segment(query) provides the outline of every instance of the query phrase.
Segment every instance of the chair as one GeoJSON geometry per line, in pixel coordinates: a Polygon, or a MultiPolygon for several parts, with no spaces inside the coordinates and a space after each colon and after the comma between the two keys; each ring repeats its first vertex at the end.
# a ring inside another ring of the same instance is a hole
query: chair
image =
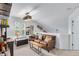
{"type": "Polygon", "coordinates": [[[0,52],[5,55],[3,56],[6,56],[5,50],[6,52],[5,46],[6,46],[5,42],[0,42],[0,52]]]}
{"type": "Polygon", "coordinates": [[[4,54],[6,57],[6,52],[5,54],[6,50],[6,44],[7,46],[6,42],[5,42],[3,37],[5,36],[3,35],[1,36],[0,37],[0,53],[4,54]]]}

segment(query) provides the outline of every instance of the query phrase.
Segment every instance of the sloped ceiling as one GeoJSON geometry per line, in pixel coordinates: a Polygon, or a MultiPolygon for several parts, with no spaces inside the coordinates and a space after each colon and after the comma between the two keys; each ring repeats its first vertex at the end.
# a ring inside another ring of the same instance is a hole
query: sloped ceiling
{"type": "Polygon", "coordinates": [[[63,4],[61,3],[57,3],[47,4],[49,3],[45,4],[39,3],[41,4],[33,3],[35,4],[31,3],[14,3],[12,6],[12,7],[11,11],[10,16],[18,17],[22,19],[25,15],[25,13],[31,10],[36,6],[38,6],[38,8],[32,11],[30,15],[34,16],[33,17],[32,21],[33,20],[34,20],[45,26],[47,28],[49,28],[47,29],[51,32],[53,32],[53,29],[57,29],[62,32],[68,32],[68,17],[72,14],[75,9],[79,7],[79,4],[75,3],[77,4],[67,4],[69,3],[65,4],[67,3],[63,4]]]}

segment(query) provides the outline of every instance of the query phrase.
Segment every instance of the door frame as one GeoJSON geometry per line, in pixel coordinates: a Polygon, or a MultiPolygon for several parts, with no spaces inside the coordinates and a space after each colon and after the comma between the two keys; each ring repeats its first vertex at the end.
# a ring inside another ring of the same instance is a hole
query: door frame
{"type": "Polygon", "coordinates": [[[70,47],[70,48],[68,49],[73,50],[73,44],[72,46],[73,42],[73,34],[72,36],[73,28],[73,23],[72,23],[75,18],[76,17],[70,17],[69,20],[69,35],[70,47]]]}
{"type": "Polygon", "coordinates": [[[77,19],[77,15],[76,17],[72,17],[69,22],[69,26],[70,32],[70,50],[74,50],[73,47],[74,43],[73,45],[73,39],[74,41],[73,37],[73,33],[74,35],[73,30],[74,20],[77,19]]]}

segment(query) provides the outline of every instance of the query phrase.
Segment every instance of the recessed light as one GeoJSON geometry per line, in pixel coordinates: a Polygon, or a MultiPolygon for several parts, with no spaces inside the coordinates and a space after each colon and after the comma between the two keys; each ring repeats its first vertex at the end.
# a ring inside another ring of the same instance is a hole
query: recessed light
{"type": "Polygon", "coordinates": [[[67,10],[71,10],[73,8],[67,8],[67,10]]]}

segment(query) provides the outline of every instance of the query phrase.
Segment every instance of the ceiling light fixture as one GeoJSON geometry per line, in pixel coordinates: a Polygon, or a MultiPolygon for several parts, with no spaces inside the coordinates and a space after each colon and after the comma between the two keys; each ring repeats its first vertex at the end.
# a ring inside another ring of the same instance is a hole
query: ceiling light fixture
{"type": "Polygon", "coordinates": [[[28,15],[23,18],[25,21],[33,19],[32,18],[32,16],[28,15]]]}
{"type": "Polygon", "coordinates": [[[29,15],[31,14],[34,15],[32,14],[34,10],[35,11],[34,13],[35,15],[36,11],[35,10],[38,8],[39,8],[40,5],[36,5],[33,9],[26,13],[25,14],[26,16],[22,19],[26,21],[29,20],[33,19],[31,18],[33,17],[29,15]]]}

